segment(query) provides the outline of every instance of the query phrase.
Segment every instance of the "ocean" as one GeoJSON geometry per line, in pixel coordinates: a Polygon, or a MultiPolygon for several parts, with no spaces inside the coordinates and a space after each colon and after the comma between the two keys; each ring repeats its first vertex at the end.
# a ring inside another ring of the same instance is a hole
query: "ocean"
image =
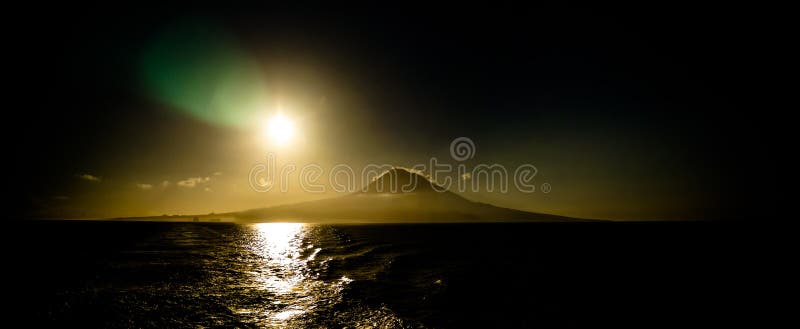
{"type": "Polygon", "coordinates": [[[539,223],[330,225],[293,223],[264,223],[256,224],[63,221],[28,221],[16,229],[8,271],[13,273],[7,288],[20,311],[14,314],[31,327],[142,328],[543,328],[614,326],[711,325],[737,321],[737,310],[742,307],[745,285],[729,286],[748,258],[734,233],[722,223],[539,223]]]}

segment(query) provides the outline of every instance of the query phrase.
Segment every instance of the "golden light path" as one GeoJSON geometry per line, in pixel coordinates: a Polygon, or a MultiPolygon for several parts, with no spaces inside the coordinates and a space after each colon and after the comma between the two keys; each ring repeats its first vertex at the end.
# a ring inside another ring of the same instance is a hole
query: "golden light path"
{"type": "Polygon", "coordinates": [[[321,249],[307,242],[310,226],[302,223],[261,223],[254,225],[255,231],[255,238],[251,240],[250,248],[260,259],[259,266],[251,272],[253,281],[256,288],[271,296],[275,307],[268,310],[247,310],[247,312],[262,313],[263,322],[257,324],[272,327],[289,327],[292,319],[311,311],[323,300],[335,299],[339,297],[343,282],[325,282],[317,278],[310,265],[314,260],[317,254],[321,249]]]}
{"type": "Polygon", "coordinates": [[[392,328],[402,327],[401,321],[387,308],[373,308],[360,304],[358,300],[344,300],[344,289],[354,281],[347,276],[329,277],[328,264],[336,255],[317,257],[324,248],[336,248],[326,230],[313,224],[293,223],[260,223],[245,226],[244,253],[237,252],[237,262],[242,267],[238,273],[244,273],[242,283],[236,285],[232,290],[245,292],[245,298],[232,300],[229,309],[238,314],[248,323],[257,327],[274,328],[298,328],[319,327],[320,321],[334,321],[344,327],[365,328],[369,327],[392,328]],[[336,304],[348,311],[335,310],[336,304]]]}
{"type": "Polygon", "coordinates": [[[266,265],[269,270],[268,273],[276,275],[263,276],[257,279],[266,289],[280,295],[289,293],[305,278],[305,262],[299,258],[302,250],[303,230],[304,223],[261,223],[256,225],[259,242],[260,254],[264,256],[266,265]]]}

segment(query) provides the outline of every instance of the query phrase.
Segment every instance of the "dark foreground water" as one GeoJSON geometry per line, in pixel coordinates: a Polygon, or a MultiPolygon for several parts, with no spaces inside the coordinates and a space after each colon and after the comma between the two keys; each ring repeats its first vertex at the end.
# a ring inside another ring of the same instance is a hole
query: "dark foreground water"
{"type": "Polygon", "coordinates": [[[223,327],[330,328],[595,327],[599,325],[715,325],[737,321],[747,285],[738,274],[748,266],[746,251],[714,223],[640,224],[575,223],[567,224],[326,225],[274,223],[240,225],[220,223],[74,222],[38,221],[26,223],[13,234],[17,239],[11,270],[18,275],[6,289],[14,292],[13,302],[21,310],[12,316],[30,326],[57,327],[69,326],[115,328],[202,328],[223,327]]]}

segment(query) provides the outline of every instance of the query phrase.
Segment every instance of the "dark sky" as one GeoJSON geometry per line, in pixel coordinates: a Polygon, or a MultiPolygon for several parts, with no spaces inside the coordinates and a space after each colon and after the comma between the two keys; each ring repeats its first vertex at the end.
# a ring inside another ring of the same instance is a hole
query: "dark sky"
{"type": "MultiPolygon", "coordinates": [[[[314,10],[239,6],[69,7],[40,10],[24,29],[18,67],[22,72],[25,141],[19,145],[17,163],[25,173],[24,205],[39,216],[120,216],[196,210],[183,199],[140,199],[112,191],[139,181],[157,182],[238,170],[226,160],[253,162],[228,142],[239,132],[190,118],[153,97],[142,77],[142,57],[162,33],[180,24],[209,26],[223,32],[261,65],[272,83],[298,98],[330,103],[331,111],[314,113],[316,148],[308,158],[323,162],[350,161],[359,164],[371,161],[407,165],[423,161],[431,156],[446,157],[451,139],[466,135],[477,143],[478,161],[514,165],[527,162],[535,163],[545,178],[563,193],[545,199],[477,193],[472,198],[511,207],[589,217],[632,219],[684,219],[729,217],[739,211],[735,160],[752,147],[741,135],[750,114],[741,109],[742,81],[750,75],[748,40],[752,37],[744,8],[669,4],[648,6],[587,7],[469,8],[458,6],[314,10]],[[101,176],[106,187],[95,192],[76,176],[83,174],[101,176]],[[122,202],[132,206],[93,211],[92,205],[122,202]],[[173,210],[166,200],[187,204],[173,210]]],[[[191,42],[212,46],[219,38],[202,38],[191,42]]],[[[258,204],[250,200],[227,208],[258,204]]],[[[285,202],[280,196],[264,204],[285,202]]]]}

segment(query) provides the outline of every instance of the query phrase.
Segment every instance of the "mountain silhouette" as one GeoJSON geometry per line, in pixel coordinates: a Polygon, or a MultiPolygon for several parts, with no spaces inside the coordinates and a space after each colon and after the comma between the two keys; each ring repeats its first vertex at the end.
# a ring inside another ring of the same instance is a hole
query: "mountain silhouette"
{"type": "Polygon", "coordinates": [[[228,214],[237,219],[247,221],[303,221],[340,222],[344,221],[357,222],[471,222],[496,221],[572,221],[577,219],[561,216],[529,212],[501,207],[472,201],[447,190],[421,174],[402,168],[396,167],[385,172],[360,191],[346,195],[328,199],[242,211],[228,214]]]}

